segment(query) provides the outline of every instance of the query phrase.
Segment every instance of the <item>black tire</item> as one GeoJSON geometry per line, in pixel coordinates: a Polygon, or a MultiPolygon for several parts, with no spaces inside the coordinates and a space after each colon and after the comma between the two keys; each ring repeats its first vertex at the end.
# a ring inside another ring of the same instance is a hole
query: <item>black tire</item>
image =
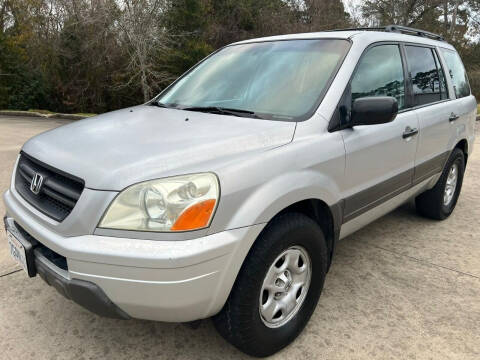
{"type": "Polygon", "coordinates": [[[246,354],[257,357],[265,357],[275,353],[293,341],[303,329],[309,320],[316,306],[322,290],[326,274],[328,261],[326,244],[324,235],[319,225],[309,217],[298,213],[286,213],[276,218],[265,228],[250,250],[244,262],[228,299],[222,310],[213,319],[216,328],[225,339],[246,354]],[[303,303],[296,314],[282,326],[275,328],[267,327],[261,318],[259,311],[260,293],[266,273],[278,256],[285,250],[293,246],[300,246],[306,250],[311,262],[311,279],[307,294],[303,303]]]}
{"type": "Polygon", "coordinates": [[[452,213],[456,205],[462,186],[465,168],[465,160],[463,152],[456,147],[452,152],[444,167],[442,174],[434,187],[418,196],[415,200],[417,212],[421,215],[428,218],[436,220],[444,220],[452,213]],[[443,198],[449,172],[453,164],[456,164],[458,170],[457,181],[455,191],[452,199],[448,205],[445,205],[443,198]]]}

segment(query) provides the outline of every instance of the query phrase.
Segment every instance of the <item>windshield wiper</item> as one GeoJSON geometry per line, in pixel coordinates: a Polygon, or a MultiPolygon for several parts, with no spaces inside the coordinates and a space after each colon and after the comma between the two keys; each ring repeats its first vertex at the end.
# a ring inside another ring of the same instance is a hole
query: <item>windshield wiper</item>
{"type": "Polygon", "coordinates": [[[236,109],[220,107],[216,106],[194,106],[188,107],[181,108],[181,110],[194,111],[210,113],[215,113],[220,114],[231,115],[241,117],[251,117],[261,119],[262,117],[252,111],[240,109],[236,109]]]}
{"type": "Polygon", "coordinates": [[[175,104],[166,104],[156,101],[154,101],[150,103],[151,106],[155,106],[163,108],[176,108],[175,104]]]}

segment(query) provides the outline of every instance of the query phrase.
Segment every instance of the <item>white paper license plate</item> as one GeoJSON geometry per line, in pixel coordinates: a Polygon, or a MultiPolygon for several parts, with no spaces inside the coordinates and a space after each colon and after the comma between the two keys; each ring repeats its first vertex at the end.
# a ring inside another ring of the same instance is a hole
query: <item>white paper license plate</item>
{"type": "Polygon", "coordinates": [[[25,250],[23,246],[10,231],[7,230],[7,239],[10,252],[11,255],[24,270],[28,273],[25,250]]]}

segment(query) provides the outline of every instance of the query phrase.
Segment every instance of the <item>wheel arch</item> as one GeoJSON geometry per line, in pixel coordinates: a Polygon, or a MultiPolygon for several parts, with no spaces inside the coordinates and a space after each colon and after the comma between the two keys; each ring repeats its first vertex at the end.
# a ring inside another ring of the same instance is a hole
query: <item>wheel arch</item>
{"type": "Polygon", "coordinates": [[[232,256],[232,260],[229,274],[219,284],[219,290],[208,311],[209,316],[216,314],[224,305],[228,298],[242,268],[253,246],[259,239],[265,230],[272,221],[283,214],[290,212],[301,213],[317,222],[322,229],[327,243],[327,250],[329,254],[328,270],[330,266],[336,243],[339,237],[340,231],[342,211],[343,208],[341,203],[329,206],[325,201],[317,198],[307,198],[290,204],[279,211],[265,224],[259,224],[255,226],[263,225],[262,228],[252,240],[248,241],[237,248],[236,252],[232,256]]]}
{"type": "Polygon", "coordinates": [[[295,212],[300,213],[312,219],[319,225],[323,232],[325,237],[329,258],[329,262],[328,266],[330,266],[336,242],[339,238],[340,228],[342,221],[342,207],[340,203],[330,206],[323,200],[315,198],[310,198],[299,201],[292,204],[283,209],[273,217],[271,221],[281,215],[290,212],[295,212]]]}
{"type": "Polygon", "coordinates": [[[458,148],[459,149],[464,153],[465,165],[467,164],[468,157],[469,151],[469,147],[467,139],[464,138],[457,142],[457,143],[454,148],[454,149],[458,148]]]}

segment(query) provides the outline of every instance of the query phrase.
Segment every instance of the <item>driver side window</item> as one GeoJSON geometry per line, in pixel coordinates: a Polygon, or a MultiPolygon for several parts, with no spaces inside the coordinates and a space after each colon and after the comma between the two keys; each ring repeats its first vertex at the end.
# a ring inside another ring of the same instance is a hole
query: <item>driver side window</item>
{"type": "Polygon", "coordinates": [[[351,83],[352,103],[356,98],[376,96],[387,96],[396,97],[398,104],[398,110],[405,108],[405,88],[404,75],[400,51],[398,45],[380,45],[367,50],[367,53],[361,58],[355,74],[351,83]]]}

